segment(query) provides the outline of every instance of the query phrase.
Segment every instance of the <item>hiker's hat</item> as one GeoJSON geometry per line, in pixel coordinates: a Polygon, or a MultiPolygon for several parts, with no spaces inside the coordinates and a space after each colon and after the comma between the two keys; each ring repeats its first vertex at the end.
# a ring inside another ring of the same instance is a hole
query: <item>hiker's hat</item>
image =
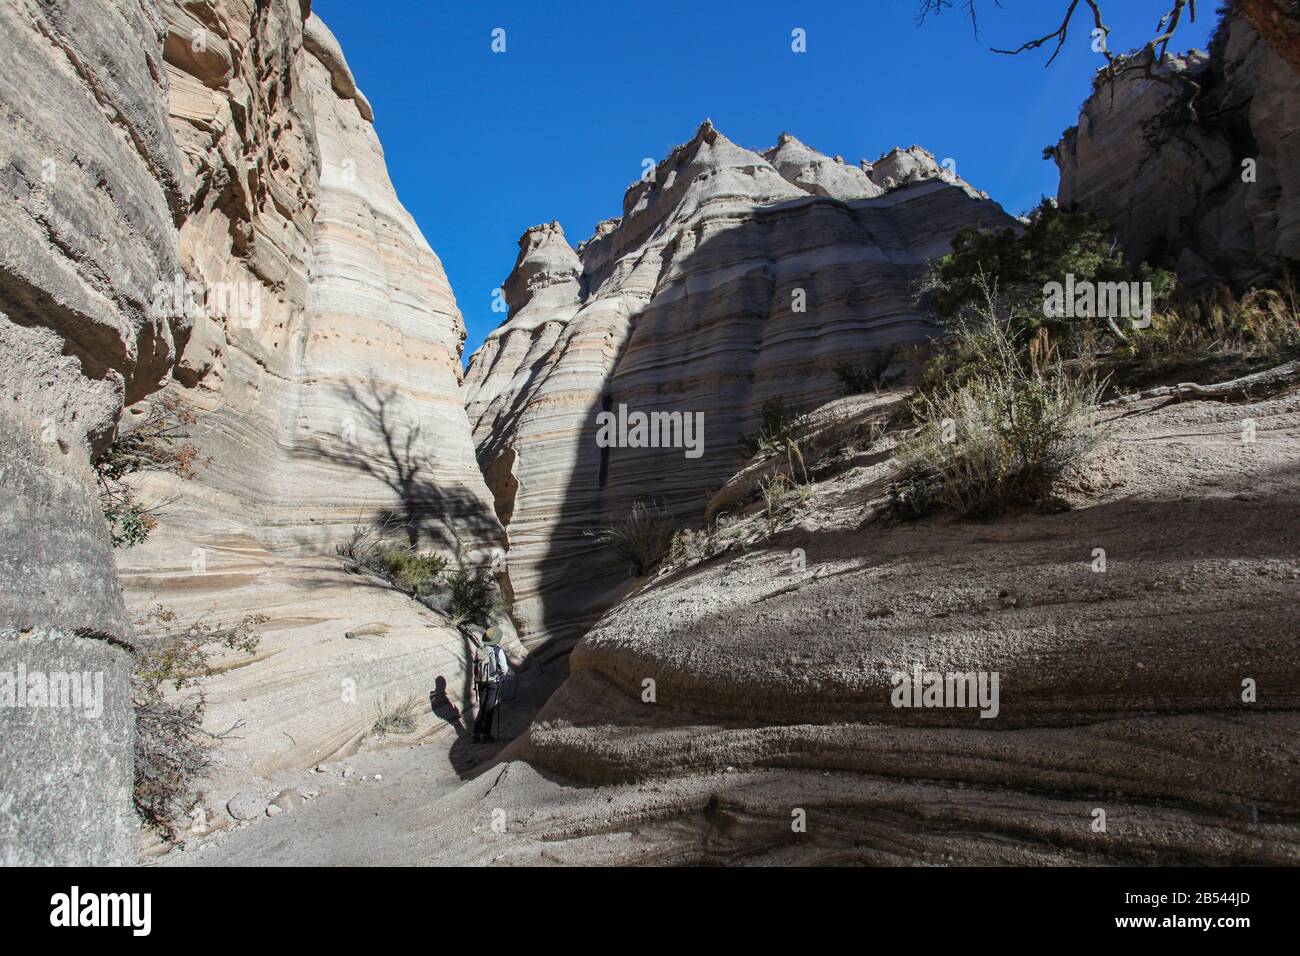
{"type": "Polygon", "coordinates": [[[501,629],[494,625],[488,627],[483,636],[484,641],[488,643],[495,643],[499,641],[501,637],[501,629]]]}

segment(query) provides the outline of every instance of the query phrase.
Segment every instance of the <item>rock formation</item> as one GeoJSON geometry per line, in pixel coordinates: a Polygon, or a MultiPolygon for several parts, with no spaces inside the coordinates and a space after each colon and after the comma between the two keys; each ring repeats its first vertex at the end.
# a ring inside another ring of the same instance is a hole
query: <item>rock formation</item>
{"type": "MultiPolygon", "coordinates": [[[[514,864],[1286,864],[1300,863],[1300,767],[1295,754],[1300,657],[1295,598],[1300,556],[1296,439],[1300,436],[1300,392],[1287,395],[1235,406],[1207,400],[1170,404],[1155,400],[1105,414],[1110,437],[1059,514],[1018,514],[987,524],[933,519],[895,526],[875,519],[886,506],[894,432],[813,467],[820,477],[812,495],[769,536],[761,501],[733,509],[728,551],[644,582],[572,649],[570,675],[502,762],[440,805],[420,843],[435,862],[514,864]],[[954,698],[894,702],[900,673],[910,682],[917,671],[998,678],[996,708],[954,698]],[[1254,420],[1269,441],[1242,445],[1240,419],[1254,420]]],[[[815,413],[814,421],[884,421],[904,392],[836,401],[815,413]]]]}
{"type": "Polygon", "coordinates": [[[0,6],[0,42],[6,66],[0,85],[0,154],[4,159],[0,214],[0,484],[6,503],[0,529],[0,680],[8,679],[0,719],[0,863],[123,864],[135,858],[136,826],[130,803],[134,720],[128,691],[133,633],[123,602],[89,467],[89,456],[107,446],[123,405],[151,392],[167,377],[189,330],[185,318],[158,318],[149,309],[152,282],[179,269],[178,223],[183,209],[180,162],[168,122],[162,54],[163,23],[152,3],[52,4],[18,0],[0,6]],[[102,714],[93,718],[71,697],[71,676],[101,679],[102,714]]]}
{"type": "Polygon", "coordinates": [[[1243,18],[1226,14],[1208,52],[1168,58],[1150,78],[1144,69],[1129,69],[1112,81],[1100,74],[1093,93],[1083,106],[1077,127],[1069,129],[1051,152],[1061,172],[1058,202],[1099,212],[1115,222],[1128,255],[1177,269],[1184,281],[1225,280],[1240,286],[1261,280],[1300,260],[1300,166],[1294,160],[1300,148],[1300,69],[1262,39],[1243,18]]]}
{"type": "Polygon", "coordinates": [[[440,263],[393,191],[366,103],[333,36],[315,15],[303,22],[296,0],[263,8],[218,5],[214,22],[195,25],[189,5],[167,4],[172,124],[184,157],[184,183],[192,200],[179,240],[187,264],[206,286],[238,289],[239,311],[199,317],[172,389],[200,413],[198,447],[210,463],[192,480],[158,492],[181,499],[168,509],[176,516],[149,545],[124,556],[124,569],[190,573],[194,548],[204,549],[207,569],[216,570],[246,542],[282,553],[331,552],[360,516],[396,511],[420,543],[477,560],[501,540],[465,424],[459,388],[463,323],[440,263]],[[208,36],[206,62],[190,56],[195,33],[208,36]]]}
{"type": "MultiPolygon", "coordinates": [[[[5,160],[0,210],[0,433],[4,443],[3,486],[10,504],[1,559],[3,671],[19,665],[103,670],[107,718],[82,725],[6,708],[0,858],[7,862],[128,862],[135,854],[136,826],[131,810],[130,624],[95,495],[88,461],[110,442],[123,410],[163,387],[200,416],[191,438],[204,462],[193,480],[151,475],[141,496],[163,503],[163,518],[146,546],[117,555],[134,604],[159,601],[184,614],[232,615],[306,606],[294,595],[316,577],[314,598],[339,618],[281,616],[269,624],[297,651],[322,628],[340,640],[359,614],[377,615],[391,628],[419,628],[373,653],[341,650],[330,659],[359,688],[354,708],[340,707],[337,674],[314,699],[313,738],[292,758],[274,751],[289,746],[275,715],[264,713],[248,758],[259,766],[332,755],[368,731],[376,699],[389,692],[428,692],[436,665],[459,691],[462,639],[392,591],[365,602],[340,598],[358,586],[319,562],[360,521],[391,513],[413,543],[477,562],[501,548],[501,531],[476,461],[459,389],[463,324],[439,261],[393,192],[367,103],[332,35],[302,0],[249,0],[56,3],[16,0],[0,9],[6,70],[0,85],[0,153],[5,160]]],[[[253,684],[274,685],[262,668],[253,684]]]]}
{"type": "Polygon", "coordinates": [[[695,513],[737,466],[737,436],[753,430],[763,402],[778,398],[794,410],[837,395],[836,365],[861,363],[891,347],[922,343],[936,331],[916,305],[912,286],[929,259],[946,251],[952,234],[963,224],[1006,225],[1010,217],[963,183],[946,181],[938,164],[923,150],[894,151],[868,171],[821,155],[787,135],[763,156],[733,144],[706,120],[694,137],[626,191],[623,217],[598,225],[595,235],[573,251],[556,224],[525,232],[515,270],[504,287],[511,314],[469,361],[466,399],[478,454],[508,533],[515,616],[528,642],[576,637],[627,580],[625,567],[596,548],[585,532],[623,518],[636,500],[653,501],[670,512],[695,513]],[[704,415],[703,456],[652,448],[598,448],[596,416],[622,406],[633,411],[704,415]]]}

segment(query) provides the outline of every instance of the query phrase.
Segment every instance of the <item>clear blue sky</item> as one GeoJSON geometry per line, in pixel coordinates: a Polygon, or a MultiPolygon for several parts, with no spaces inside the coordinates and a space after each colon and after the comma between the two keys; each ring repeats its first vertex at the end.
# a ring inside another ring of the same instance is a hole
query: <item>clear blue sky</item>
{"type": "MultiPolygon", "coordinates": [[[[642,158],[660,159],[709,116],[722,133],[743,146],[767,149],[784,129],[825,154],[873,160],[893,146],[917,143],[957,163],[957,172],[1017,214],[1056,191],[1056,167],[1040,153],[1074,122],[1099,61],[1080,15],[1066,48],[1049,69],[1042,51],[1009,58],[989,52],[1056,29],[1067,0],[984,0],[978,40],[956,6],[918,30],[914,18],[918,0],[860,0],[845,2],[563,0],[314,0],[313,8],[338,36],[359,85],[372,104],[392,179],[401,198],[444,263],[469,331],[466,357],[504,317],[491,311],[492,295],[514,265],[519,235],[530,225],[558,218],[573,246],[590,235],[596,222],[620,214],[624,188],[640,175],[642,158]],[[492,30],[506,29],[506,53],[491,53],[492,30]],[[791,30],[806,30],[807,53],[791,51],[791,30]]],[[[1109,0],[1105,7],[1117,52],[1145,43],[1169,0],[1109,0]]],[[[1176,47],[1205,46],[1216,19],[1208,2],[1198,24],[1181,27],[1176,47]]]]}

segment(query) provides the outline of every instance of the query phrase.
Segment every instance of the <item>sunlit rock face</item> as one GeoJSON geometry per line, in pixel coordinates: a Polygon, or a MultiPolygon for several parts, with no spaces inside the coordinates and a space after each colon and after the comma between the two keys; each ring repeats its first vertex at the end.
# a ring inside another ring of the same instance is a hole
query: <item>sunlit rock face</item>
{"type": "Polygon", "coordinates": [[[1150,78],[1143,69],[1126,71],[1114,82],[1099,75],[1093,95],[1084,103],[1077,127],[1070,128],[1051,152],[1061,172],[1058,202],[1098,212],[1115,222],[1128,255],[1173,268],[1188,282],[1223,280],[1242,285],[1264,279],[1300,257],[1300,71],[1278,49],[1265,42],[1245,20],[1226,14],[1208,51],[1168,58],[1150,78]],[[1187,109],[1190,81],[1201,87],[1194,100],[1195,117],[1187,109]]]}
{"type": "MultiPolygon", "coordinates": [[[[219,605],[221,617],[252,609],[240,588],[293,554],[331,552],[356,521],[393,512],[414,542],[479,560],[500,547],[501,530],[477,464],[460,394],[462,322],[440,263],[394,193],[366,103],[335,40],[303,0],[101,0],[97,3],[9,0],[0,7],[0,352],[0,484],[7,500],[0,570],[0,664],[103,672],[106,720],[88,726],[7,715],[0,773],[8,783],[0,845],[3,862],[126,863],[134,859],[138,826],[131,810],[130,603],[160,601],[197,615],[219,605]],[[161,390],[199,417],[190,430],[202,463],[192,480],[152,477],[140,491],[162,516],[146,547],[116,553],[130,590],[124,603],[89,461],[110,444],[121,417],[161,390]]],[[[278,596],[292,607],[294,589],[311,583],[293,574],[278,596]]]]}
{"type": "Polygon", "coordinates": [[[690,141],[673,150],[648,179],[628,187],[621,219],[600,223],[594,236],[572,251],[555,226],[536,227],[525,234],[515,271],[505,285],[511,315],[470,359],[466,396],[478,454],[508,532],[516,617],[528,642],[575,637],[627,582],[627,568],[584,533],[622,517],[638,499],[683,516],[700,516],[709,497],[737,467],[737,437],[754,430],[762,403],[778,397],[795,410],[839,394],[836,365],[860,365],[889,348],[923,343],[937,331],[915,304],[913,286],[929,259],[948,251],[951,236],[964,224],[1002,226],[1012,222],[999,207],[950,177],[939,165],[889,159],[881,184],[862,167],[851,167],[817,153],[788,135],[764,155],[735,145],[706,121],[690,141]],[[626,410],[703,415],[703,448],[598,447],[598,414],[626,410]]]}
{"type": "Polygon", "coordinates": [[[206,463],[190,481],[159,482],[155,493],[175,500],[163,525],[148,544],[122,557],[123,570],[132,575],[189,577],[197,557],[208,571],[240,573],[250,548],[279,554],[330,553],[358,521],[390,512],[415,543],[480,561],[501,544],[501,531],[477,465],[459,393],[464,325],[441,264],[393,190],[367,102],[358,89],[338,43],[323,23],[292,0],[263,4],[232,2],[208,8],[165,2],[170,120],[184,160],[183,181],[190,207],[179,235],[185,270],[205,287],[229,290],[236,308],[200,314],[170,391],[200,415],[194,438],[206,463]]]}

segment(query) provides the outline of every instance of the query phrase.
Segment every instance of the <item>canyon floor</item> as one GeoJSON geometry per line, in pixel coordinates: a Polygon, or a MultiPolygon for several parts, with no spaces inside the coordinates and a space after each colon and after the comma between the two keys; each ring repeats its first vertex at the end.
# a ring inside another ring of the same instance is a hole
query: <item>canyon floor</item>
{"type": "MultiPolygon", "coordinates": [[[[981,524],[933,518],[899,524],[880,519],[891,458],[889,439],[843,457],[770,538],[761,514],[737,523],[739,545],[699,565],[649,579],[599,623],[565,662],[531,663],[519,676],[519,705],[507,712],[504,750],[474,749],[443,725],[375,749],[371,741],[314,773],[304,751],[288,761],[261,754],[263,788],[311,788],[320,794],[285,814],[217,829],[162,857],[167,864],[498,863],[1300,863],[1300,550],[1300,393],[1242,402],[1150,400],[1101,412],[1107,439],[1055,512],[1022,512],[981,524]],[[890,708],[888,674],[918,664],[942,670],[999,670],[1002,713],[985,724],[973,712],[890,708]],[[653,705],[640,694],[646,676],[658,682],[653,705]],[[1245,679],[1257,680],[1257,699],[1242,702],[1245,679]],[[1107,551],[1106,570],[1096,571],[1097,548],[1107,551]]],[[[286,653],[210,679],[214,700],[234,674],[265,675],[227,700],[226,721],[243,693],[252,712],[278,706],[286,653]]],[[[885,411],[899,394],[852,403],[855,416],[885,411]]],[[[352,606],[330,628],[372,613],[352,606]]]]}

